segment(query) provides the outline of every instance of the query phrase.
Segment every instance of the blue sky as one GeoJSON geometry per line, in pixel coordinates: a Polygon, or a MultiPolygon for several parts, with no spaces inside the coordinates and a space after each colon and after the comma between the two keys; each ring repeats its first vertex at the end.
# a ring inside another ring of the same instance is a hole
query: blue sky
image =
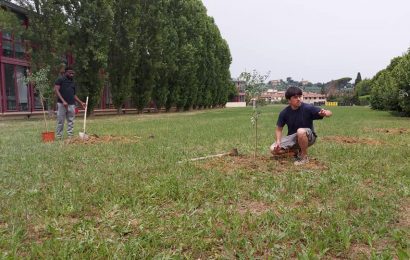
{"type": "Polygon", "coordinates": [[[410,0],[347,0],[341,1],[327,0],[202,0],[208,11],[208,15],[213,17],[221,32],[222,36],[229,44],[233,61],[231,67],[232,77],[236,77],[243,71],[250,71],[254,69],[263,74],[270,70],[270,79],[277,79],[291,77],[295,80],[308,80],[312,82],[325,82],[343,77],[350,77],[354,79],[359,71],[363,78],[371,78],[380,70],[385,68],[393,57],[400,56],[410,48],[410,0]]]}

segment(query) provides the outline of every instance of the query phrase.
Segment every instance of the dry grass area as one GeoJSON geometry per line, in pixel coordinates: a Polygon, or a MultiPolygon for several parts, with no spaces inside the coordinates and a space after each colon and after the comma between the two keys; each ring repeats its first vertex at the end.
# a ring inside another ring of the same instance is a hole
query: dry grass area
{"type": "Polygon", "coordinates": [[[78,144],[89,145],[93,144],[118,143],[138,143],[141,138],[142,137],[134,136],[114,136],[112,135],[100,136],[94,134],[90,135],[89,135],[87,139],[83,139],[79,137],[75,137],[64,141],[65,144],[78,144]]]}
{"type": "Polygon", "coordinates": [[[258,201],[249,200],[245,200],[240,202],[236,204],[236,209],[239,214],[244,215],[249,212],[250,213],[258,216],[270,211],[274,211],[275,209],[274,204],[269,204],[264,202],[258,201]]]}

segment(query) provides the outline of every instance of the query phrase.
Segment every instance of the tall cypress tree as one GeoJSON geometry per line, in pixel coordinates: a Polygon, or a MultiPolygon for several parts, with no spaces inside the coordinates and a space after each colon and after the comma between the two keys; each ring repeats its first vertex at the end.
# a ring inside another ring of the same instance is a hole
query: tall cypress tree
{"type": "Polygon", "coordinates": [[[137,40],[138,33],[137,29],[138,23],[138,15],[137,17],[138,6],[136,0],[124,0],[120,1],[115,1],[113,4],[114,17],[112,25],[112,33],[108,55],[108,72],[111,91],[114,105],[117,109],[117,113],[119,114],[124,101],[131,96],[131,90],[134,83],[134,78],[135,68],[138,61],[137,40]]]}
{"type": "Polygon", "coordinates": [[[355,86],[361,82],[362,80],[360,72],[358,72],[357,76],[354,83],[355,86]]]}
{"type": "Polygon", "coordinates": [[[162,37],[160,29],[160,19],[163,19],[161,0],[138,0],[139,8],[138,16],[140,17],[140,21],[138,29],[139,33],[137,42],[139,59],[136,65],[134,83],[133,100],[139,112],[141,112],[152,98],[154,86],[157,84],[159,77],[159,71],[161,67],[161,45],[162,37]]]}
{"type": "MultiPolygon", "coordinates": [[[[30,47],[31,59],[30,63],[32,72],[37,72],[41,69],[49,66],[50,68],[48,76],[49,82],[54,82],[59,75],[61,65],[64,61],[64,55],[69,49],[68,40],[68,29],[66,23],[68,18],[64,15],[63,8],[60,2],[54,0],[32,1],[22,0],[18,3],[29,11],[27,14],[30,24],[25,34],[26,39],[30,41],[30,47]]],[[[47,98],[51,97],[53,92],[52,85],[45,94],[47,98]]]]}
{"type": "Polygon", "coordinates": [[[113,20],[112,4],[110,0],[86,0],[81,2],[73,0],[66,0],[66,12],[69,16],[70,36],[70,42],[75,58],[75,68],[77,72],[76,78],[82,94],[89,96],[88,112],[92,111],[100,99],[105,79],[104,75],[104,71],[107,67],[108,50],[113,20]]]}

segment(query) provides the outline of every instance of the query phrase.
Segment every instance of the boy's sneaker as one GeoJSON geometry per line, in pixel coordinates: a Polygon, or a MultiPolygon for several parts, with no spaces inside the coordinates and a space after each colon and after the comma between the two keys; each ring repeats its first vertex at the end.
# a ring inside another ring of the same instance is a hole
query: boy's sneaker
{"type": "Polygon", "coordinates": [[[303,165],[309,162],[309,160],[307,156],[303,157],[304,158],[300,157],[297,157],[295,162],[294,163],[295,166],[298,166],[303,165]]]}

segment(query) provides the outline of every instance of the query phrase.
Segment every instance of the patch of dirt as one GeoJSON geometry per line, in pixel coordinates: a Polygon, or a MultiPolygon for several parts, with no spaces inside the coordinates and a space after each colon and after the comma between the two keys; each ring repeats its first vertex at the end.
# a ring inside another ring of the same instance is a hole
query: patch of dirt
{"type": "Polygon", "coordinates": [[[138,143],[141,138],[142,137],[134,136],[116,136],[110,135],[104,136],[100,136],[94,134],[90,135],[89,135],[88,139],[84,140],[79,137],[75,137],[64,141],[65,144],[84,144],[88,145],[92,144],[109,143],[114,143],[112,142],[119,143],[138,143]]]}
{"type": "Polygon", "coordinates": [[[355,243],[350,246],[349,258],[352,259],[370,259],[371,255],[371,247],[368,245],[360,243],[355,243]]]}
{"type": "Polygon", "coordinates": [[[364,130],[367,132],[376,132],[380,133],[397,134],[402,134],[409,133],[410,131],[410,129],[402,128],[365,128],[364,130]]]}
{"type": "Polygon", "coordinates": [[[246,200],[238,203],[236,208],[239,214],[244,215],[248,212],[254,215],[258,216],[263,214],[276,208],[273,207],[275,206],[260,201],[256,201],[246,200]]]}
{"type": "Polygon", "coordinates": [[[406,199],[404,203],[402,205],[400,211],[399,218],[397,224],[398,227],[405,228],[410,228],[410,199],[406,199]]]}
{"type": "Polygon", "coordinates": [[[376,145],[380,145],[385,144],[381,141],[368,138],[349,137],[347,136],[325,136],[321,138],[321,140],[329,142],[332,142],[346,144],[357,144],[376,145]]]}
{"type": "Polygon", "coordinates": [[[299,166],[293,166],[302,170],[318,170],[322,171],[323,170],[327,170],[329,169],[325,164],[321,162],[317,159],[313,158],[309,158],[309,162],[303,165],[299,166]]]}
{"type": "Polygon", "coordinates": [[[33,241],[40,244],[47,240],[48,239],[53,235],[47,231],[46,228],[45,224],[40,224],[36,225],[32,223],[31,223],[27,225],[27,235],[26,237],[27,243],[31,243],[33,241]]]}
{"type": "Polygon", "coordinates": [[[0,229],[4,229],[8,228],[8,224],[7,223],[0,220],[0,229]]]}
{"type": "Polygon", "coordinates": [[[202,169],[209,170],[216,170],[225,173],[231,173],[240,170],[252,172],[267,173],[282,173],[297,168],[303,170],[326,170],[329,168],[317,159],[311,158],[307,164],[297,167],[293,165],[293,157],[282,157],[258,156],[256,158],[252,155],[240,155],[238,156],[228,156],[222,157],[199,161],[196,162],[197,167],[202,169]]]}

